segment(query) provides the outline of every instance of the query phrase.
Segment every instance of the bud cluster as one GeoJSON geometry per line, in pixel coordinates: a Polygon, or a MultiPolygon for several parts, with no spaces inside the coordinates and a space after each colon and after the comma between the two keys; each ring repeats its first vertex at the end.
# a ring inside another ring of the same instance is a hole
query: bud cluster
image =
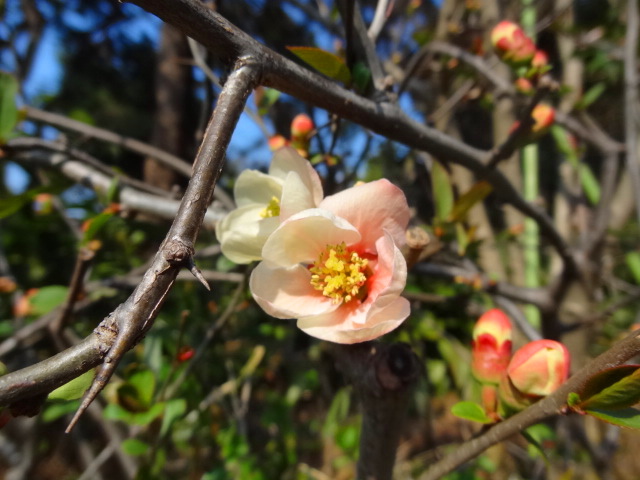
{"type": "Polygon", "coordinates": [[[275,151],[286,146],[290,146],[296,149],[300,155],[306,158],[308,154],[310,140],[315,127],[313,120],[307,114],[298,114],[292,121],[290,125],[290,138],[288,139],[281,135],[274,135],[268,140],[268,144],[271,151],[275,151]]]}
{"type": "Polygon", "coordinates": [[[568,377],[570,365],[570,356],[566,346],[553,340],[538,340],[526,344],[512,355],[512,325],[506,314],[498,309],[491,309],[483,314],[477,321],[473,331],[472,354],[472,374],[482,385],[482,401],[487,415],[497,420],[508,416],[525,408],[532,403],[556,390],[568,377]]]}

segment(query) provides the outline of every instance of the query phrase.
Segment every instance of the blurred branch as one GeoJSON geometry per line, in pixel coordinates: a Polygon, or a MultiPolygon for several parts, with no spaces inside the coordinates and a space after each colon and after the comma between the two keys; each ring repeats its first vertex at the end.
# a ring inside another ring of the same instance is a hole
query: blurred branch
{"type": "MultiPolygon", "coordinates": [[[[57,169],[67,177],[85,185],[99,193],[105,194],[111,187],[116,174],[111,170],[108,175],[96,169],[85,162],[72,159],[67,153],[54,153],[40,149],[24,148],[26,139],[15,139],[8,142],[6,146],[14,160],[29,165],[35,165],[57,169]]],[[[123,206],[132,211],[138,211],[151,214],[167,219],[173,219],[178,211],[180,203],[179,201],[142,192],[137,189],[124,185],[119,190],[119,201],[123,206]]],[[[214,228],[217,221],[221,219],[225,213],[211,209],[205,217],[205,223],[208,228],[214,228]]],[[[162,194],[166,196],[166,191],[162,194]]]]}
{"type": "Polygon", "coordinates": [[[638,130],[637,126],[638,96],[637,49],[639,30],[639,22],[638,5],[636,1],[628,0],[627,5],[627,28],[625,37],[624,56],[624,79],[625,83],[624,96],[624,112],[626,159],[627,168],[633,188],[633,193],[635,201],[636,217],[640,223],[640,167],[638,155],[638,130]]]}
{"type": "Polygon", "coordinates": [[[492,427],[483,434],[461,445],[452,453],[430,467],[420,480],[436,480],[475,457],[493,445],[521,432],[526,428],[550,417],[565,413],[568,393],[579,391],[589,378],[602,371],[622,364],[629,359],[640,353],[640,329],[612,346],[609,350],[594,359],[576,373],[556,391],[519,413],[492,427]]]}

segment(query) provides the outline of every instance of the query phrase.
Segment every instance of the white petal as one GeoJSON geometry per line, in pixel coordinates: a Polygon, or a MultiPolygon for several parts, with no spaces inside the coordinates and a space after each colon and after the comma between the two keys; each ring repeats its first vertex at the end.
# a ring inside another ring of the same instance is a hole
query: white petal
{"type": "Polygon", "coordinates": [[[279,225],[278,217],[262,218],[259,213],[265,208],[261,205],[251,204],[236,209],[232,211],[216,225],[216,235],[220,243],[223,254],[235,263],[244,264],[261,259],[261,252],[264,244],[268,237],[279,225]]]}
{"type": "Polygon", "coordinates": [[[234,189],[234,197],[238,207],[253,204],[262,204],[264,209],[274,196],[280,200],[282,193],[282,180],[273,176],[266,174],[256,170],[245,170],[237,177],[234,189]]]}
{"type": "Polygon", "coordinates": [[[310,192],[313,203],[313,207],[317,206],[323,198],[323,190],[319,176],[308,160],[299,155],[296,150],[290,147],[285,147],[275,151],[269,171],[269,174],[278,178],[284,180],[290,172],[294,172],[298,174],[303,183],[310,192]]]}
{"type": "Polygon", "coordinates": [[[357,243],[361,237],[357,230],[346,221],[329,212],[318,209],[309,209],[294,215],[280,225],[266,241],[262,251],[263,258],[279,266],[287,267],[302,263],[310,264],[316,260],[321,252],[325,251],[327,245],[335,245],[344,242],[348,245],[357,243]]]}

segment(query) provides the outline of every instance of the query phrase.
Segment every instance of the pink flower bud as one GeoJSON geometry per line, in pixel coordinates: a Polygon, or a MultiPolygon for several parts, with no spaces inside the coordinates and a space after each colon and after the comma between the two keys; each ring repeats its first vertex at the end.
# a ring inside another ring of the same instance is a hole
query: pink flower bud
{"type": "Polygon", "coordinates": [[[289,143],[290,142],[281,135],[274,135],[268,139],[268,144],[269,148],[271,151],[275,151],[279,149],[288,145],[289,143]]]}
{"type": "Polygon", "coordinates": [[[534,68],[539,69],[547,66],[548,64],[548,56],[545,52],[540,50],[536,50],[534,55],[531,61],[531,66],[534,68]]]}
{"type": "Polygon", "coordinates": [[[550,106],[546,104],[538,104],[533,110],[531,115],[535,121],[535,122],[532,128],[532,132],[539,135],[546,133],[548,129],[552,126],[555,120],[555,110],[550,106]]]}
{"type": "Polygon", "coordinates": [[[568,377],[570,365],[570,355],[566,347],[561,343],[551,340],[539,340],[528,343],[518,350],[513,356],[507,368],[507,375],[516,389],[523,394],[535,396],[545,396],[556,390],[568,377]]]}
{"type": "Polygon", "coordinates": [[[292,139],[306,139],[315,127],[312,119],[308,115],[304,114],[298,114],[292,121],[290,126],[292,139]]]}
{"type": "Polygon", "coordinates": [[[534,87],[530,80],[523,77],[519,77],[515,82],[515,87],[518,92],[524,94],[528,95],[532,95],[534,91],[534,87]]]}
{"type": "Polygon", "coordinates": [[[491,34],[491,42],[497,55],[504,61],[516,65],[521,65],[528,64],[532,59],[536,51],[535,45],[532,41],[517,24],[509,21],[503,21],[494,27],[491,34]]]}
{"type": "Polygon", "coordinates": [[[511,355],[512,337],[512,327],[509,318],[500,309],[491,309],[483,314],[478,320],[473,331],[472,356],[472,371],[475,377],[482,383],[498,384],[502,375],[506,370],[511,355]]]}

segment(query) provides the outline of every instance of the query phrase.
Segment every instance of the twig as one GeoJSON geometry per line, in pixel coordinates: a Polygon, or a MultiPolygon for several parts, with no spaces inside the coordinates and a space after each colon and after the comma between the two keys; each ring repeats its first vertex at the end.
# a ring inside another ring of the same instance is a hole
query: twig
{"type": "Polygon", "coordinates": [[[539,401],[523,411],[492,427],[484,434],[461,445],[452,453],[430,467],[420,480],[435,480],[452,471],[467,461],[475,457],[491,446],[521,432],[522,430],[547,418],[564,413],[568,393],[579,391],[589,378],[595,374],[612,367],[620,365],[640,352],[640,330],[633,333],[614,345],[608,350],[590,362],[576,373],[555,392],[539,401]]]}
{"type": "Polygon", "coordinates": [[[193,246],[200,229],[216,183],[221,173],[226,149],[248,96],[257,83],[257,71],[248,57],[238,62],[235,70],[230,76],[221,93],[194,163],[194,172],[186,190],[177,215],[153,263],[140,284],[126,302],[118,307],[111,317],[100,325],[104,328],[115,329],[116,336],[90,388],[86,393],[78,410],[67,428],[67,433],[71,430],[81,415],[107,383],[124,354],[138,342],[152,325],[181,268],[191,261],[194,254],[193,246]]]}

